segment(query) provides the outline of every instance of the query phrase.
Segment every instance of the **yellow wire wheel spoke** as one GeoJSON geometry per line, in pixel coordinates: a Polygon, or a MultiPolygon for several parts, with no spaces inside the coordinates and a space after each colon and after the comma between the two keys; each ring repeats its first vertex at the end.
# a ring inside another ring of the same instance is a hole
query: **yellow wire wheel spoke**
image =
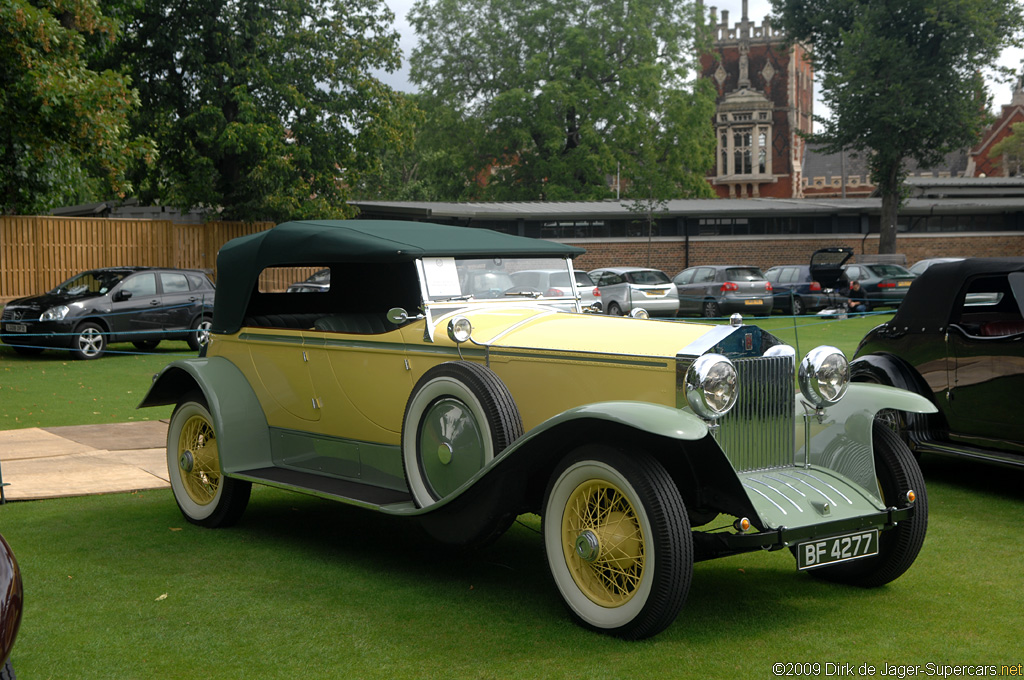
{"type": "Polygon", "coordinates": [[[692,574],[693,548],[688,518],[679,488],[663,466],[652,456],[642,451],[627,451],[602,444],[587,444],[569,454],[553,473],[546,492],[542,515],[545,550],[553,579],[572,615],[584,626],[628,639],[649,637],[664,629],[673,621],[684,604],[692,574]]]}
{"type": "Polygon", "coordinates": [[[179,442],[179,472],[186,491],[191,499],[199,505],[206,505],[214,500],[220,480],[219,463],[216,438],[211,424],[201,415],[193,415],[185,422],[179,442]]]}
{"type": "Polygon", "coordinates": [[[641,584],[644,567],[644,536],[634,508],[623,492],[613,484],[601,481],[590,481],[578,486],[571,495],[562,520],[563,551],[574,580],[589,599],[608,607],[618,606],[630,600],[641,584]]]}

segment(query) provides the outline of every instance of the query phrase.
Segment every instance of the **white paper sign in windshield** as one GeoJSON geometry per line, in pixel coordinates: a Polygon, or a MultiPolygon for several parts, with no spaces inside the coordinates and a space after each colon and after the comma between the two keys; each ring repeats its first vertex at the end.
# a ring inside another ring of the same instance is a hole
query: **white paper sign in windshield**
{"type": "Polygon", "coordinates": [[[454,297],[462,295],[455,259],[450,257],[428,258],[423,260],[423,268],[426,280],[428,293],[431,298],[438,297],[454,297]]]}

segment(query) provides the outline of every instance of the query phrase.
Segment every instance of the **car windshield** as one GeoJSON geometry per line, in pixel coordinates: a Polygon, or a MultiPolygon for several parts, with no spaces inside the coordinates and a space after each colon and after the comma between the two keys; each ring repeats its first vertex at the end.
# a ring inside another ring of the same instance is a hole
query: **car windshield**
{"type": "Polygon", "coordinates": [[[758,270],[754,268],[728,268],[726,275],[726,280],[731,281],[760,281],[765,280],[764,275],[758,270]]]}
{"type": "Polygon", "coordinates": [[[535,298],[543,297],[546,290],[526,283],[532,278],[527,276],[513,277],[520,272],[552,271],[549,286],[569,286],[569,270],[566,260],[559,258],[496,258],[482,259],[428,258],[423,261],[423,269],[429,300],[437,302],[461,300],[502,299],[518,297],[535,298]]]}
{"type": "Polygon", "coordinates": [[[96,270],[82,273],[62,283],[49,293],[54,294],[62,294],[70,296],[82,296],[96,294],[104,294],[130,273],[126,271],[96,270]]]}
{"type": "Polygon", "coordinates": [[[914,275],[902,266],[890,264],[876,264],[865,267],[875,275],[881,277],[905,277],[914,275]]]}
{"type": "Polygon", "coordinates": [[[656,270],[642,270],[627,273],[626,277],[628,281],[635,284],[650,285],[654,285],[670,283],[669,278],[663,272],[656,270]]]}

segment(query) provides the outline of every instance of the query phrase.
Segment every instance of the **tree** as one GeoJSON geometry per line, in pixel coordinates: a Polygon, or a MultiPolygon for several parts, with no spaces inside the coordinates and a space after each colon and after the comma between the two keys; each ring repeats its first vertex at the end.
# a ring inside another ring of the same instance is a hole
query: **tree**
{"type": "Polygon", "coordinates": [[[354,211],[347,203],[351,187],[359,184],[364,173],[378,171],[379,148],[401,144],[401,124],[392,113],[396,94],[371,74],[371,69],[394,70],[400,62],[396,33],[389,28],[394,16],[380,0],[139,0],[139,8],[127,6],[126,36],[119,53],[138,83],[142,104],[135,129],[156,139],[162,151],[162,163],[153,171],[138,169],[143,201],[158,200],[184,210],[200,209],[225,219],[278,221],[299,218],[347,216],[354,211]]]}
{"type": "Polygon", "coordinates": [[[405,94],[398,99],[394,115],[404,126],[403,144],[380,148],[376,153],[380,156],[379,171],[365,175],[355,193],[362,200],[461,201],[477,198],[482,188],[473,172],[477,161],[475,141],[483,136],[478,122],[429,96],[405,94]]]}
{"type": "Polygon", "coordinates": [[[773,22],[790,40],[808,45],[812,65],[821,76],[822,99],[832,112],[830,118],[814,117],[822,129],[809,137],[827,153],[850,151],[866,155],[873,180],[882,197],[879,253],[895,253],[897,212],[902,200],[906,161],[911,158],[923,167],[936,166],[948,152],[975,144],[984,124],[986,101],[983,73],[993,67],[1004,47],[1021,44],[1022,11],[1017,0],[772,0],[773,22]]]}
{"type": "Polygon", "coordinates": [[[608,179],[619,167],[627,180],[640,170],[634,144],[641,130],[653,152],[643,154],[645,160],[658,159],[658,168],[673,196],[712,194],[704,177],[713,160],[712,93],[706,88],[693,86],[701,14],[697,5],[679,0],[647,0],[625,3],[609,0],[418,0],[408,16],[420,39],[410,59],[410,77],[423,91],[478,123],[483,133],[476,141],[475,172],[488,178],[482,196],[496,200],[537,200],[600,199],[612,197],[608,179]],[[693,110],[708,114],[691,117],[693,110]]]}
{"type": "Polygon", "coordinates": [[[122,195],[131,189],[124,175],[130,159],[153,160],[153,148],[145,139],[127,137],[127,117],[138,105],[137,93],[131,89],[129,78],[110,70],[98,71],[90,69],[87,59],[117,38],[117,24],[102,14],[94,0],[63,1],[0,0],[0,137],[0,213],[41,213],[61,204],[91,200],[111,192],[122,195]]]}
{"type": "Polygon", "coordinates": [[[1024,170],[1024,122],[1011,124],[1011,134],[1001,140],[992,147],[990,156],[999,157],[999,164],[1007,176],[1020,176],[1024,170]]]}

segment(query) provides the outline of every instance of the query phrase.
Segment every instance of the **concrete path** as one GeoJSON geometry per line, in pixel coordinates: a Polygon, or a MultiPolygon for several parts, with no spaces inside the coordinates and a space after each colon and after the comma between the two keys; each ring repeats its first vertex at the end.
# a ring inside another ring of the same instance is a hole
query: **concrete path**
{"type": "Polygon", "coordinates": [[[6,501],[41,499],[169,487],[165,454],[167,423],[162,421],[140,421],[138,422],[0,431],[0,474],[7,485],[3,488],[6,501]]]}

